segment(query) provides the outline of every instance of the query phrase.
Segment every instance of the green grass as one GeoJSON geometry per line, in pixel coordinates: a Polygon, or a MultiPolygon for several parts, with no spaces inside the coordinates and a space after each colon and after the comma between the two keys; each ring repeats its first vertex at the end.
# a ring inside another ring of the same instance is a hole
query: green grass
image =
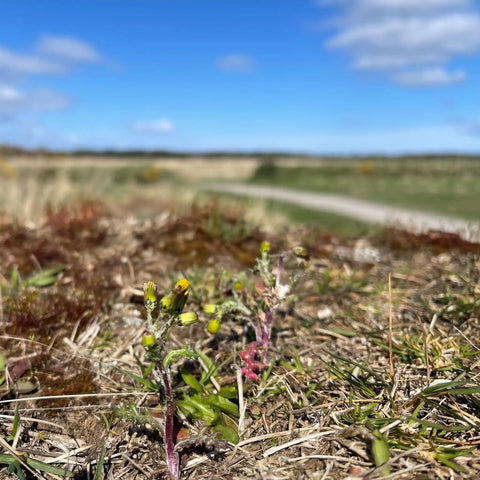
{"type": "MultiPolygon", "coordinates": [[[[216,192],[214,197],[221,200],[221,203],[225,206],[234,204],[246,213],[253,217],[254,221],[259,221],[266,224],[275,226],[284,225],[302,225],[316,227],[329,233],[333,232],[337,235],[347,238],[370,234],[377,232],[382,227],[373,225],[336,214],[306,208],[285,202],[275,200],[259,199],[255,199],[245,196],[233,194],[220,193],[216,192]]],[[[202,194],[197,197],[200,203],[204,202],[206,198],[210,198],[211,194],[202,194]]]]}
{"type": "Polygon", "coordinates": [[[383,159],[365,162],[334,160],[318,166],[308,166],[290,167],[265,164],[259,168],[251,180],[252,183],[276,185],[319,192],[341,194],[395,206],[399,206],[442,213],[442,214],[478,220],[478,206],[480,202],[480,162],[473,160],[412,161],[383,159]]]}

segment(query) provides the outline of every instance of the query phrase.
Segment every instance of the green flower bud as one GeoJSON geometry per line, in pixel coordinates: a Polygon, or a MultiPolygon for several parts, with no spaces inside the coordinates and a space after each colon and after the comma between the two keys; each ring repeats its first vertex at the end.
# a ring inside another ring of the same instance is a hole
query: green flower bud
{"type": "Polygon", "coordinates": [[[267,241],[263,241],[260,246],[261,256],[262,260],[266,261],[270,252],[270,243],[267,241]]]}
{"type": "Polygon", "coordinates": [[[221,322],[217,319],[212,319],[209,323],[207,327],[208,332],[213,335],[217,333],[220,330],[221,326],[221,322]]]}
{"type": "Polygon", "coordinates": [[[142,344],[146,347],[148,347],[154,344],[156,339],[155,340],[155,336],[151,333],[143,335],[142,340],[142,344]]]}
{"type": "Polygon", "coordinates": [[[216,312],[217,308],[218,307],[214,304],[207,304],[203,306],[203,311],[208,314],[213,314],[216,312]]]}
{"type": "Polygon", "coordinates": [[[156,308],[157,304],[157,286],[153,281],[149,281],[144,284],[144,303],[147,310],[151,313],[156,308]]]}
{"type": "Polygon", "coordinates": [[[184,312],[186,313],[181,313],[178,317],[180,323],[184,326],[190,325],[196,322],[198,318],[196,313],[194,312],[184,312]]]}
{"type": "Polygon", "coordinates": [[[261,244],[260,248],[261,252],[270,252],[270,243],[267,241],[263,241],[261,244]]]}

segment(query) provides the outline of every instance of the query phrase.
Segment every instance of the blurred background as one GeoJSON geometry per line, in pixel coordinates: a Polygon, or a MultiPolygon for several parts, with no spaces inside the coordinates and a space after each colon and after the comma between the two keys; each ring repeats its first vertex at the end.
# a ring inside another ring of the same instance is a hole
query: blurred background
{"type": "MultiPolygon", "coordinates": [[[[42,204],[55,204],[70,198],[136,198],[130,205],[140,205],[139,192],[157,200],[174,191],[174,201],[199,199],[195,185],[207,180],[257,182],[321,192],[333,192],[397,206],[425,209],[476,220],[480,196],[480,88],[480,2],[472,0],[253,0],[229,3],[222,0],[56,1],[1,1],[0,68],[0,207],[5,213],[33,219],[42,204]]],[[[293,218],[312,217],[295,210],[293,218]]]]}

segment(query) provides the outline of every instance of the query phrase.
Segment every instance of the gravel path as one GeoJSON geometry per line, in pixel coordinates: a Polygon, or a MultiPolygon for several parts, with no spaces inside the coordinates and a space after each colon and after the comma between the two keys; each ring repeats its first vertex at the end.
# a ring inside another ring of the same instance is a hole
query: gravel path
{"type": "Polygon", "coordinates": [[[399,226],[418,232],[429,230],[438,230],[458,233],[464,238],[471,241],[480,241],[480,223],[438,215],[431,213],[388,206],[344,196],[332,194],[326,194],[269,186],[236,184],[219,182],[205,184],[201,187],[205,190],[278,200],[311,209],[334,213],[369,223],[399,226]]]}

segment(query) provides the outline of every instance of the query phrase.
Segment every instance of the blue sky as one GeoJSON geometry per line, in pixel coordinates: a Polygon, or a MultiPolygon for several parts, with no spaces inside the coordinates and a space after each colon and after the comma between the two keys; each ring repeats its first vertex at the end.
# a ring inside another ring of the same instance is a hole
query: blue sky
{"type": "Polygon", "coordinates": [[[274,151],[345,154],[435,152],[480,153],[480,1],[466,0],[109,0],[0,0],[0,143],[57,149],[168,149],[186,151],[274,151]]]}

